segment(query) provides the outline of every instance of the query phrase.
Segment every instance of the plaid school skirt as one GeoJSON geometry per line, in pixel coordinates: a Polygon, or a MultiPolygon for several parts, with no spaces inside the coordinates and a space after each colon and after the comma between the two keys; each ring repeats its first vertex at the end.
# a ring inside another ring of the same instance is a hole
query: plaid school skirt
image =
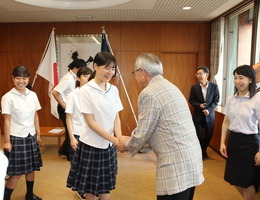
{"type": "MultiPolygon", "coordinates": [[[[71,144],[69,148],[70,156],[70,160],[72,166],[74,156],[76,151],[75,151],[71,148],[71,144]]],[[[79,142],[79,136],[78,135],[74,135],[75,139],[79,142]]]]}
{"type": "Polygon", "coordinates": [[[230,131],[230,135],[228,140],[227,151],[228,157],[226,163],[224,179],[232,185],[241,187],[246,188],[256,183],[257,172],[257,168],[255,165],[254,158],[259,148],[259,143],[258,134],[252,134],[248,135],[241,133],[234,132],[230,131]]]}
{"type": "Polygon", "coordinates": [[[11,136],[10,137],[12,148],[11,152],[6,152],[5,150],[5,154],[9,160],[9,164],[7,170],[7,175],[20,175],[27,174],[33,171],[40,171],[40,167],[42,166],[42,161],[39,147],[38,143],[36,139],[36,133],[33,137],[29,134],[26,138],[11,136]]]}
{"type": "Polygon", "coordinates": [[[117,160],[116,149],[114,146],[110,146],[106,149],[101,149],[93,147],[79,141],[78,147],[76,151],[68,177],[67,182],[67,187],[72,188],[72,190],[77,191],[81,194],[89,193],[97,196],[100,194],[106,194],[111,192],[109,191],[115,189],[117,170],[117,160]]]}

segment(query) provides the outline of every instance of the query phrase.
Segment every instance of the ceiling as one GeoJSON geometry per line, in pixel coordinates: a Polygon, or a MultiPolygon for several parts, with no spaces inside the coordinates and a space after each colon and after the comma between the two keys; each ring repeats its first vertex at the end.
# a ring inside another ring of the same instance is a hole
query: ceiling
{"type": "MultiPolygon", "coordinates": [[[[96,9],[72,9],[68,8],[64,9],[58,9],[34,6],[14,1],[15,0],[0,0],[0,23],[19,22],[51,22],[74,21],[209,21],[213,19],[243,1],[245,0],[130,0],[127,2],[119,5],[96,9]],[[183,10],[183,6],[191,6],[192,10],[183,10]]],[[[64,1],[64,3],[81,2],[81,4],[84,0],[51,0],[56,2],[64,1]]],[[[92,3],[96,0],[85,0],[88,3],[92,3]]],[[[102,0],[105,1],[112,1],[110,0],[102,0]]],[[[34,0],[35,2],[39,0],[34,0]]]]}

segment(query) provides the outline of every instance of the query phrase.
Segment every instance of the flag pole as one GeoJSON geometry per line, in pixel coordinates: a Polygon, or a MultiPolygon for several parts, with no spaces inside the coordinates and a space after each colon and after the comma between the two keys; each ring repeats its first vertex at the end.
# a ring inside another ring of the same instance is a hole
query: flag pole
{"type": "MultiPolygon", "coordinates": [[[[131,111],[137,125],[137,119],[132,105],[127,91],[125,85],[123,78],[122,78],[120,70],[118,66],[117,67],[117,71],[119,75],[119,77],[122,83],[127,99],[130,106],[131,111]]],[[[108,46],[110,51],[113,56],[114,54],[111,47],[110,43],[107,37],[106,36],[108,46]]],[[[100,28],[104,31],[101,31],[106,34],[105,30],[105,26],[103,26],[100,28]]]]}
{"type": "MultiPolygon", "coordinates": [[[[52,34],[51,33],[46,46],[44,52],[40,61],[40,62],[39,66],[41,64],[45,55],[47,50],[50,43],[51,38],[52,34]]],[[[32,89],[34,85],[37,77],[37,73],[36,72],[32,83],[31,85],[32,89]]],[[[56,30],[54,29],[56,28],[52,27],[52,31],[56,30]]]]}

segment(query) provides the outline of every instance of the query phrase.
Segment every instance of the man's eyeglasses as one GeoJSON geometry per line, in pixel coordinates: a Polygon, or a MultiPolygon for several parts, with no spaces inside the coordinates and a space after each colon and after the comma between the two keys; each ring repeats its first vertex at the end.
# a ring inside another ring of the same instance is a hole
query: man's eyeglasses
{"type": "Polygon", "coordinates": [[[132,75],[135,76],[135,73],[141,70],[141,68],[138,69],[132,72],[132,75]]]}
{"type": "Polygon", "coordinates": [[[195,74],[196,77],[201,76],[202,76],[206,73],[199,73],[195,74]]]}

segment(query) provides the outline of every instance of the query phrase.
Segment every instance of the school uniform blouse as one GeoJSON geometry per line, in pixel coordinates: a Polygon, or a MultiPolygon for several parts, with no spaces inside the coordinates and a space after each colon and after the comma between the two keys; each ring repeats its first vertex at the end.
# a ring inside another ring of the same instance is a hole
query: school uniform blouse
{"type": "MultiPolygon", "coordinates": [[[[80,111],[85,114],[93,114],[95,122],[105,129],[106,131],[112,135],[114,135],[114,124],[117,113],[123,109],[121,101],[119,97],[119,93],[117,88],[109,83],[106,83],[106,91],[103,91],[96,83],[93,79],[85,85],[80,88],[79,93],[80,111]]],[[[82,127],[82,131],[80,135],[80,140],[84,143],[97,148],[106,149],[110,145],[112,145],[112,143],[106,140],[90,129],[85,119],[82,127]]]]}
{"type": "Polygon", "coordinates": [[[36,93],[26,88],[26,93],[27,94],[23,95],[20,93],[14,88],[13,88],[2,97],[1,105],[2,107],[2,113],[11,115],[10,130],[10,135],[18,137],[27,137],[30,132],[31,135],[35,135],[36,131],[34,121],[35,123],[35,113],[36,111],[41,109],[41,107],[37,96],[36,93]]]}
{"type": "Polygon", "coordinates": [[[67,103],[67,98],[70,92],[72,92],[75,88],[76,80],[76,76],[70,69],[62,78],[58,84],[54,89],[55,91],[59,92],[64,102],[67,103]]]}
{"type": "Polygon", "coordinates": [[[230,130],[234,132],[239,132],[245,134],[256,134],[258,133],[257,120],[260,120],[260,93],[256,93],[250,100],[249,95],[249,91],[244,97],[240,97],[236,94],[228,97],[225,109],[225,113],[228,117],[230,122],[229,129],[230,130]]]}
{"type": "Polygon", "coordinates": [[[72,122],[73,134],[79,136],[83,120],[84,120],[84,117],[82,113],[80,113],[79,106],[79,97],[78,99],[79,92],[79,88],[77,88],[71,92],[68,96],[67,101],[65,113],[71,114],[72,116],[72,122]]]}

